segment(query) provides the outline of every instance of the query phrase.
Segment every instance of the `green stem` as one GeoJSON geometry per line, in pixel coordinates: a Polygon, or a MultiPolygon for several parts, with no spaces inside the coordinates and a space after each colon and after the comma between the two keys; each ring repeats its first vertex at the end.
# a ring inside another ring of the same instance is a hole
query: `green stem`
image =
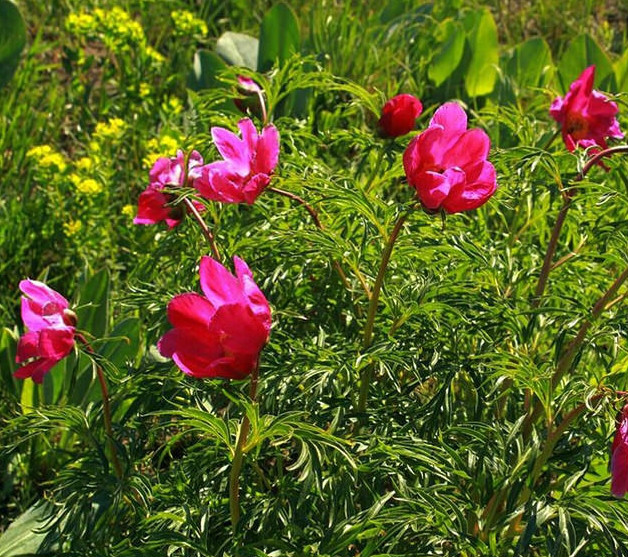
{"type": "MultiPolygon", "coordinates": [[[[235,533],[240,517],[239,490],[239,483],[244,455],[244,449],[249,432],[250,426],[250,418],[245,414],[242,421],[232,461],[232,465],[230,474],[229,491],[230,512],[232,527],[235,533]]],[[[258,378],[259,360],[251,374],[250,390],[249,395],[251,402],[255,404],[257,393],[258,378]]]]}
{"type": "Polygon", "coordinates": [[[186,197],[184,201],[189,211],[195,219],[199,225],[203,234],[207,240],[210,246],[214,258],[220,263],[220,254],[217,247],[214,236],[209,228],[196,208],[191,200],[186,197]]]}
{"type": "MultiPolygon", "coordinates": [[[[363,335],[363,341],[362,346],[365,351],[371,346],[374,329],[375,318],[378,306],[379,298],[385,275],[396,240],[405,222],[410,213],[404,213],[398,219],[389,237],[383,252],[382,258],[376,279],[373,288],[368,310],[367,318],[363,335]]],[[[360,382],[360,388],[357,411],[360,416],[360,421],[364,421],[369,385],[372,377],[372,366],[368,364],[362,372],[360,382]]]]}
{"type": "MultiPolygon", "coordinates": [[[[108,444],[110,448],[113,467],[118,478],[122,478],[123,474],[122,468],[118,458],[116,446],[114,441],[108,390],[106,381],[102,367],[94,361],[94,364],[100,385],[103,404],[103,415],[108,444]]],[[[80,333],[75,336],[90,354],[95,354],[94,350],[84,336],[80,333]]]]}

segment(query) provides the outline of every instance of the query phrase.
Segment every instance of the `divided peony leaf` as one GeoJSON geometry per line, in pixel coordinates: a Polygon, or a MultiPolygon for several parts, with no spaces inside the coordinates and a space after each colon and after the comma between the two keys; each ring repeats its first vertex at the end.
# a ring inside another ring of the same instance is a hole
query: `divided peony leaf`
{"type": "Polygon", "coordinates": [[[215,51],[224,61],[231,65],[236,66],[246,67],[252,70],[256,70],[258,57],[259,41],[257,38],[242,33],[226,32],[217,40],[215,51]]]}
{"type": "Polygon", "coordinates": [[[7,83],[8,83],[17,68],[22,51],[26,43],[26,30],[24,21],[16,5],[9,0],[0,0],[0,89],[7,83]]]}
{"type": "Polygon", "coordinates": [[[269,10],[262,20],[257,65],[258,71],[265,72],[271,69],[276,61],[280,66],[294,54],[300,51],[300,38],[298,21],[292,9],[284,3],[279,3],[269,10]]]}

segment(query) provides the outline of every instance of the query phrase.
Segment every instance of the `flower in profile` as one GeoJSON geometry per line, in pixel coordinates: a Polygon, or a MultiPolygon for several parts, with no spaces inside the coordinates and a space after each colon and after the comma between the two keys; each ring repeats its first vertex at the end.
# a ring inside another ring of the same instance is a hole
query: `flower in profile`
{"type": "Polygon", "coordinates": [[[158,349],[164,357],[172,358],[183,372],[198,378],[216,377],[230,379],[242,379],[252,372],[257,364],[259,353],[268,340],[271,323],[270,307],[265,297],[253,279],[251,272],[245,262],[234,256],[236,276],[232,274],[220,263],[205,255],[201,260],[199,273],[201,286],[204,296],[196,293],[186,293],[173,297],[168,306],[168,319],[174,328],[167,332],[158,342],[158,349]]]}
{"type": "Polygon", "coordinates": [[[552,103],[549,111],[552,118],[561,125],[562,136],[568,150],[572,152],[578,147],[588,148],[593,146],[597,146],[603,149],[607,148],[606,138],[620,139],[624,137],[616,117],[618,110],[617,104],[611,101],[602,93],[593,89],[595,66],[593,65],[586,68],[578,78],[570,85],[570,89],[564,97],[557,97],[552,103]]]}
{"type": "Polygon", "coordinates": [[[242,139],[227,129],[216,127],[211,128],[212,136],[218,150],[224,160],[211,163],[203,166],[201,178],[194,183],[200,194],[210,200],[228,203],[245,203],[252,204],[270,182],[271,176],[278,162],[279,150],[279,135],[275,125],[267,125],[259,135],[253,123],[249,118],[240,120],[238,126],[242,134],[242,139]]]}
{"type": "Polygon", "coordinates": [[[611,471],[611,493],[616,497],[622,498],[628,490],[628,403],[621,412],[611,450],[611,461],[610,465],[611,471]]]}
{"type": "Polygon", "coordinates": [[[423,108],[421,101],[412,95],[408,94],[400,94],[387,101],[383,107],[381,116],[378,122],[378,129],[382,137],[391,138],[401,136],[406,134],[413,130],[416,120],[422,112],[423,108]]]}
{"type": "Polygon", "coordinates": [[[70,310],[68,301],[60,294],[43,283],[35,280],[22,280],[19,285],[20,290],[26,295],[22,297],[21,308],[22,319],[28,330],[20,339],[17,348],[16,363],[24,364],[13,374],[17,378],[24,379],[30,377],[37,383],[42,383],[45,374],[70,353],[74,345],[76,315],[70,310]]]}
{"type": "Polygon", "coordinates": [[[435,211],[441,209],[449,213],[455,213],[474,209],[484,204],[493,194],[497,188],[495,168],[487,159],[491,141],[483,130],[476,128],[467,130],[467,114],[457,103],[445,103],[435,113],[428,128],[411,141],[403,156],[404,169],[409,183],[416,190],[419,200],[426,209],[435,211]]]}
{"type": "MultiPolygon", "coordinates": [[[[148,187],[139,195],[137,216],[133,219],[135,224],[155,224],[164,220],[170,228],[177,226],[182,220],[186,211],[182,206],[172,204],[175,200],[175,195],[164,190],[168,188],[183,187],[185,178],[185,173],[184,169],[185,159],[183,152],[179,150],[176,157],[161,157],[157,159],[149,173],[150,182],[148,187]]],[[[192,151],[188,160],[188,171],[187,176],[188,184],[193,187],[194,183],[200,176],[200,170],[203,164],[203,159],[198,152],[192,151]]],[[[194,203],[199,211],[203,210],[202,204],[194,203]]]]}

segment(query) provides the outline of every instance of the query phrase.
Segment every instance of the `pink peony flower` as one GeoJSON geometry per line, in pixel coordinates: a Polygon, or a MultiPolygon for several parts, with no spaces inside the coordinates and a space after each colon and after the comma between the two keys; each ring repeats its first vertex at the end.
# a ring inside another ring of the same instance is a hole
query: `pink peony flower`
{"type": "Polygon", "coordinates": [[[42,282],[31,280],[24,280],[19,283],[19,288],[26,296],[22,297],[21,308],[21,313],[24,323],[29,330],[20,338],[17,348],[16,362],[25,364],[13,374],[17,378],[24,379],[30,377],[37,383],[42,383],[45,374],[61,360],[70,353],[74,345],[74,339],[76,320],[76,315],[69,308],[69,303],[65,298],[42,282]]]}
{"type": "Polygon", "coordinates": [[[625,405],[621,414],[621,419],[618,423],[611,451],[611,474],[612,478],[611,485],[611,493],[616,497],[623,497],[628,490],[628,405],[625,405]]]}
{"type": "Polygon", "coordinates": [[[493,194],[497,187],[495,170],[492,164],[486,160],[490,147],[490,140],[485,132],[477,128],[467,130],[467,117],[465,111],[456,103],[445,103],[435,113],[427,129],[411,141],[404,154],[403,159],[404,168],[409,184],[416,189],[419,200],[427,210],[437,210],[442,209],[449,213],[455,213],[474,209],[484,204],[493,194]]]}
{"type": "MultiPolygon", "coordinates": [[[[177,226],[182,220],[186,212],[183,206],[177,205],[171,205],[175,198],[174,194],[162,191],[166,188],[182,187],[185,176],[184,170],[185,158],[184,153],[180,149],[174,158],[161,157],[155,162],[149,173],[150,184],[140,195],[138,202],[138,211],[133,223],[138,224],[155,224],[164,220],[170,228],[177,226]]],[[[197,151],[192,151],[188,161],[188,184],[193,185],[194,181],[200,177],[200,170],[204,160],[197,151]]],[[[200,211],[204,210],[203,204],[195,203],[196,208],[200,211]]]]}
{"type": "Polygon", "coordinates": [[[270,182],[271,176],[278,162],[279,148],[279,135],[274,125],[267,125],[259,136],[252,121],[248,118],[240,120],[238,126],[242,134],[242,139],[227,129],[216,127],[211,128],[212,136],[217,148],[224,160],[214,162],[203,167],[201,178],[194,183],[200,194],[208,199],[226,203],[239,203],[244,202],[252,204],[270,182]]]}
{"type": "Polygon", "coordinates": [[[379,133],[382,137],[391,138],[401,136],[406,134],[413,130],[416,120],[422,112],[423,108],[419,99],[409,94],[400,94],[387,101],[383,107],[381,116],[378,122],[379,133]]]}
{"type": "Polygon", "coordinates": [[[611,101],[602,93],[593,89],[595,66],[593,65],[585,69],[579,77],[571,85],[565,97],[557,97],[553,102],[549,110],[550,114],[561,126],[563,139],[567,148],[571,153],[578,146],[585,148],[597,145],[603,149],[607,148],[606,138],[610,137],[617,139],[623,138],[616,116],[618,109],[617,104],[611,101]]]}
{"type": "Polygon", "coordinates": [[[204,296],[194,293],[186,293],[173,297],[168,306],[168,319],[174,328],[166,333],[159,341],[158,348],[162,355],[172,359],[183,372],[198,378],[215,377],[230,379],[242,379],[252,372],[257,364],[259,353],[268,340],[271,323],[271,314],[268,302],[256,284],[246,263],[234,256],[236,276],[232,275],[225,267],[211,257],[203,256],[200,265],[200,282],[204,296]]]}

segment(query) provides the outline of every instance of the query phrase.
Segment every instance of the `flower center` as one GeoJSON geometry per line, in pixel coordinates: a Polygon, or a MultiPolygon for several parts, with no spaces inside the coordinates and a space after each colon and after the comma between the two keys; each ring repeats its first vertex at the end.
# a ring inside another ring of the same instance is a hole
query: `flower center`
{"type": "Polygon", "coordinates": [[[565,129],[568,135],[570,135],[575,141],[586,138],[589,130],[589,125],[586,119],[582,116],[578,114],[568,114],[565,125],[565,129]]]}

